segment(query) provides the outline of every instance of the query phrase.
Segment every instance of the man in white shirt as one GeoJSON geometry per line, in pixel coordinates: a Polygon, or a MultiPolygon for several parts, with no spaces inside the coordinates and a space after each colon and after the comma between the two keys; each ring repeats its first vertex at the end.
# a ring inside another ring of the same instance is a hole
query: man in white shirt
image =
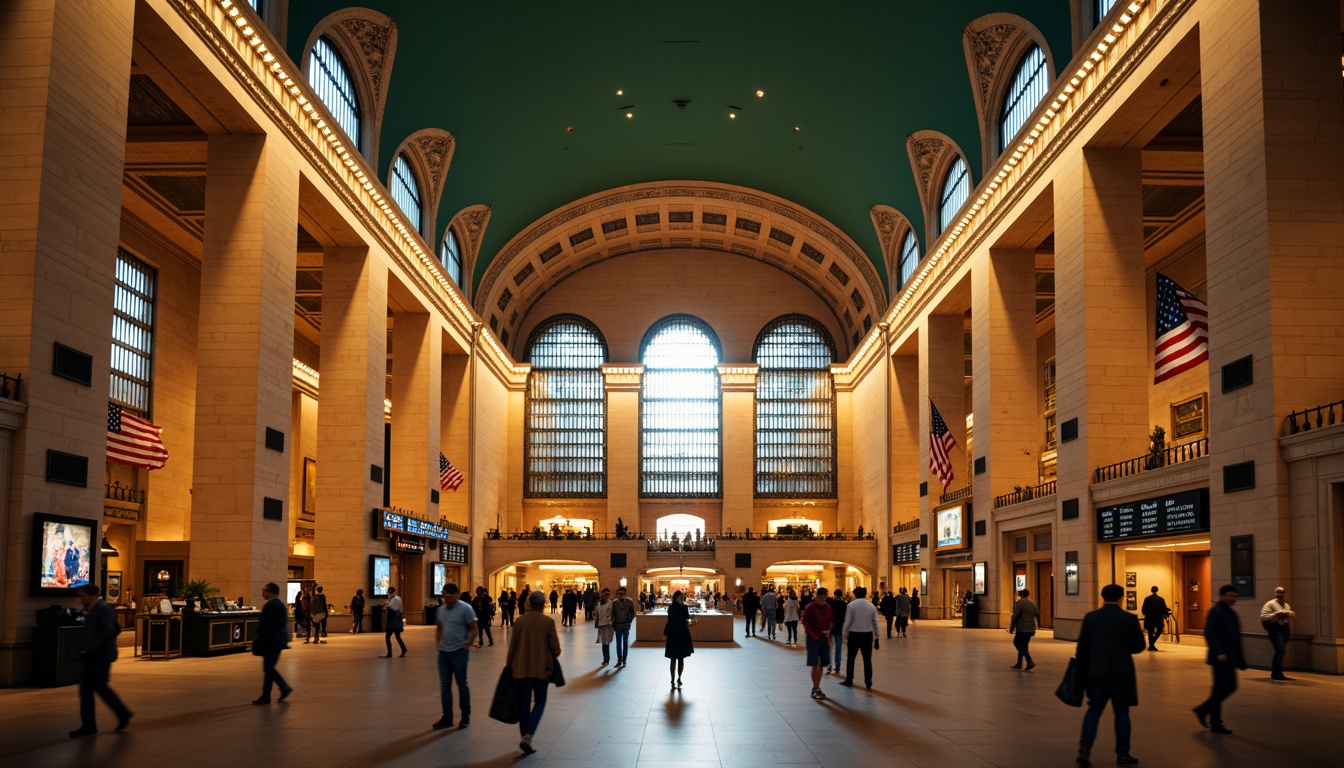
{"type": "Polygon", "coordinates": [[[396,587],[389,587],[389,600],[384,611],[385,637],[387,651],[385,658],[392,658],[392,648],[391,641],[394,634],[401,650],[401,656],[406,656],[407,648],[401,636],[404,626],[403,604],[401,598],[396,593],[396,587]]]}
{"type": "Polygon", "coordinates": [[[1290,636],[1290,620],[1296,617],[1286,599],[1286,591],[1284,587],[1276,587],[1274,598],[1264,604],[1261,610],[1260,619],[1267,632],[1274,651],[1271,666],[1271,680],[1288,681],[1293,680],[1283,674],[1283,661],[1290,636]]]}
{"type": "Polygon", "coordinates": [[[846,609],[843,630],[845,642],[848,646],[846,672],[846,679],[840,684],[847,687],[853,687],[856,655],[862,654],[866,687],[872,689],[872,664],[871,657],[874,641],[879,630],[877,609],[872,602],[866,599],[867,592],[865,587],[857,587],[853,590],[854,600],[846,609]]]}

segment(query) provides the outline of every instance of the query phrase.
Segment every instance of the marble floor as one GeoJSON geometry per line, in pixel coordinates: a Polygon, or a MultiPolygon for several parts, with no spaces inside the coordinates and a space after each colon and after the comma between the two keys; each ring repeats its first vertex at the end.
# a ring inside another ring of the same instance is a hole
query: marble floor
{"type": "MultiPolygon", "coordinates": [[[[811,700],[803,649],[741,636],[738,645],[704,646],[688,659],[682,691],[671,691],[661,646],[635,646],[626,669],[599,668],[600,651],[591,628],[560,629],[568,686],[553,690],[536,739],[537,754],[524,757],[517,749],[517,728],[488,719],[489,699],[502,664],[507,631],[494,627],[496,645],[473,652],[470,671],[476,712],[469,730],[431,731],[440,709],[432,627],[409,627],[406,658],[383,659],[382,635],[336,635],[325,645],[297,645],[281,657],[281,670],[296,690],[288,702],[252,707],[260,686],[260,659],[244,654],[213,659],[135,660],[128,653],[113,668],[112,684],[137,714],[126,733],[114,733],[111,713],[99,703],[100,735],[71,741],[66,732],[77,726],[77,688],[1,690],[0,695],[0,765],[239,767],[267,763],[290,766],[513,766],[590,768],[676,766],[891,766],[1072,766],[1082,712],[1059,703],[1052,694],[1074,645],[1041,636],[1032,644],[1038,667],[1033,673],[1013,671],[1011,638],[1001,630],[964,630],[950,622],[920,622],[906,639],[886,640],[875,654],[875,688],[842,688],[834,675],[824,679],[825,701],[811,700]]],[[[1161,642],[1161,651],[1137,658],[1141,706],[1134,710],[1134,754],[1147,766],[1258,766],[1288,764],[1335,765],[1344,749],[1344,678],[1293,672],[1296,682],[1271,684],[1265,671],[1249,670],[1224,710],[1231,737],[1201,731],[1189,709],[1203,698],[1210,682],[1201,647],[1161,642]]],[[[1109,712],[1093,752],[1095,765],[1111,765],[1114,746],[1109,712]]]]}

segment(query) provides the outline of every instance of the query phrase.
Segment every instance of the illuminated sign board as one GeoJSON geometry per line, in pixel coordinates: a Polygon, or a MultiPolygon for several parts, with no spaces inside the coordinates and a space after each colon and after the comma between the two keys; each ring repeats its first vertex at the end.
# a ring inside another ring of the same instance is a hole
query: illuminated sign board
{"type": "Polygon", "coordinates": [[[920,549],[918,541],[912,541],[893,545],[893,562],[899,564],[919,563],[920,555],[920,549]]]}
{"type": "Polygon", "coordinates": [[[440,558],[441,562],[464,564],[468,563],[468,550],[466,546],[460,544],[445,542],[440,542],[440,558]]]}
{"type": "Polygon", "coordinates": [[[1208,489],[1197,489],[1137,501],[1096,508],[1098,541],[1111,541],[1153,537],[1182,533],[1207,531],[1209,527],[1208,514],[1208,489]]]}
{"type": "Polygon", "coordinates": [[[423,539],[411,538],[394,534],[392,537],[392,550],[396,552],[415,554],[423,554],[426,550],[423,539]]]}
{"type": "Polygon", "coordinates": [[[379,530],[379,537],[386,537],[396,533],[403,533],[413,536],[443,540],[448,539],[449,533],[447,526],[441,525],[386,509],[375,509],[375,517],[379,530]]]}

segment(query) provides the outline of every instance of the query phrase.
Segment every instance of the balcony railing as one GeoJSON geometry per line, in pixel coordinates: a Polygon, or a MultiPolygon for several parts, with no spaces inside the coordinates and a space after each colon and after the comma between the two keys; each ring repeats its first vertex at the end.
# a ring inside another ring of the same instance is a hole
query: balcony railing
{"type": "Polygon", "coordinates": [[[121,486],[119,482],[114,482],[105,486],[105,500],[111,500],[144,505],[146,497],[146,491],[143,489],[138,489],[127,486],[121,486]]]}
{"type": "Polygon", "coordinates": [[[1094,473],[1094,482],[1099,483],[1134,475],[1146,471],[1193,460],[1208,455],[1208,437],[1196,441],[1168,447],[1158,454],[1151,453],[1106,466],[1098,467],[1094,473]]]}
{"type": "Polygon", "coordinates": [[[971,498],[973,495],[973,485],[969,485],[960,489],[941,495],[939,503],[944,504],[971,498]]]}
{"type": "Polygon", "coordinates": [[[994,497],[993,507],[996,509],[1001,507],[1008,506],[1036,498],[1040,498],[1055,495],[1057,480],[1051,480],[1035,486],[1020,489],[1008,494],[994,497]]]}
{"type": "Polygon", "coordinates": [[[698,540],[680,540],[673,539],[654,539],[646,540],[648,552],[689,553],[711,553],[715,552],[714,539],[710,538],[702,538],[698,540]]]}
{"type": "MultiPolygon", "coordinates": [[[[572,541],[646,541],[650,546],[650,551],[674,551],[672,538],[661,539],[656,536],[647,536],[643,531],[627,533],[563,531],[557,532],[540,529],[507,532],[491,529],[485,534],[488,540],[541,541],[567,540],[572,541]]],[[[756,533],[748,531],[742,533],[726,532],[711,532],[702,534],[700,544],[708,543],[708,548],[697,549],[694,537],[688,544],[683,537],[676,545],[685,547],[685,551],[713,551],[713,542],[717,539],[763,541],[872,541],[875,537],[871,531],[862,534],[838,532],[828,533],[807,532],[799,533],[756,533]]],[[[918,528],[919,521],[915,520],[903,525],[918,528]]]]}
{"type": "Polygon", "coordinates": [[[917,518],[893,526],[892,534],[895,534],[918,529],[920,525],[920,520],[917,518]]]}
{"type": "Polygon", "coordinates": [[[1284,434],[1289,435],[1333,425],[1344,422],[1344,400],[1331,403],[1300,411],[1295,411],[1286,416],[1284,434]]]}
{"type": "Polygon", "coordinates": [[[0,397],[7,399],[15,400],[19,399],[22,375],[18,374],[13,377],[6,373],[0,373],[0,397]]]}

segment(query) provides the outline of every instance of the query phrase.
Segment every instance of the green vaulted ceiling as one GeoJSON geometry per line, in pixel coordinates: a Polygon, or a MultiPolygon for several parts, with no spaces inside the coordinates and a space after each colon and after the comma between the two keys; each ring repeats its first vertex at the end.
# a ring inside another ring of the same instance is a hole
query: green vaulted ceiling
{"type": "Polygon", "coordinates": [[[703,180],[745,186],[793,201],[835,224],[864,250],[885,282],[887,272],[868,211],[875,204],[891,205],[914,222],[922,250],[928,241],[904,139],[913,132],[929,128],[950,135],[967,155],[975,182],[980,182],[980,137],[961,34],[968,22],[995,11],[1020,15],[1043,32],[1058,67],[1071,58],[1070,0],[833,0],[764,2],[619,0],[580,2],[463,2],[443,0],[371,0],[358,4],[328,0],[290,0],[288,50],[296,62],[315,24],[334,11],[355,5],[382,12],[396,21],[398,37],[379,143],[378,172],[384,178],[397,146],[411,132],[430,127],[446,129],[457,141],[431,241],[435,246],[452,216],[469,205],[486,204],[493,211],[473,277],[477,282],[508,239],[551,210],[593,193],[624,185],[663,180],[703,180]],[[674,99],[690,100],[684,112],[676,109],[674,99]],[[619,107],[634,105],[632,120],[619,107]],[[730,104],[743,108],[730,120],[730,104]]]}

